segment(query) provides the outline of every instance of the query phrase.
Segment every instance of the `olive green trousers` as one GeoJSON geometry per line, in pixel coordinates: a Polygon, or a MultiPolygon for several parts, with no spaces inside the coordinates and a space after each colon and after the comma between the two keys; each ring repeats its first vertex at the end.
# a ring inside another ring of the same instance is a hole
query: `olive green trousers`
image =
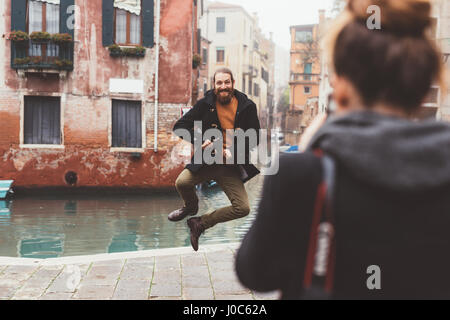
{"type": "Polygon", "coordinates": [[[178,192],[184,201],[186,207],[191,208],[197,207],[198,203],[198,199],[195,186],[200,183],[214,180],[220,186],[231,202],[231,206],[220,208],[208,214],[201,216],[201,222],[206,229],[212,227],[216,224],[244,217],[248,215],[250,211],[248,196],[241,178],[237,167],[233,165],[216,165],[205,166],[195,173],[187,169],[183,170],[176,180],[176,187],[178,192]]]}

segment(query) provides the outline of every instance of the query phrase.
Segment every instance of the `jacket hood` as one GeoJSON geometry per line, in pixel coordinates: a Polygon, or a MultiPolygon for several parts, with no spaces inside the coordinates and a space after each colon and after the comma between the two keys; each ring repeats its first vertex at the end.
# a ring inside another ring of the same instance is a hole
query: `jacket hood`
{"type": "Polygon", "coordinates": [[[393,191],[412,192],[421,192],[445,186],[450,186],[450,124],[433,120],[428,120],[416,122],[396,117],[383,115],[368,111],[350,113],[343,116],[330,117],[326,124],[319,130],[310,143],[309,148],[313,149],[318,147],[331,156],[354,177],[369,184],[393,191]]]}

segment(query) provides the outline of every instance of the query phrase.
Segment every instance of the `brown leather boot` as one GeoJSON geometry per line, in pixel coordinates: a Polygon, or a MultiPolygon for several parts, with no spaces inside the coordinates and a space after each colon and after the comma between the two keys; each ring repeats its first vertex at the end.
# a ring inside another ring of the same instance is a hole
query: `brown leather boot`
{"type": "Polygon", "coordinates": [[[198,211],[198,206],[194,208],[188,208],[184,207],[180,209],[174,211],[169,214],[168,217],[169,220],[174,222],[182,220],[189,215],[196,215],[198,211]]]}
{"type": "Polygon", "coordinates": [[[191,218],[187,220],[187,224],[190,230],[190,238],[191,244],[194,250],[194,251],[198,251],[198,241],[200,236],[205,230],[205,228],[201,222],[201,218],[197,217],[193,218],[191,218]]]}

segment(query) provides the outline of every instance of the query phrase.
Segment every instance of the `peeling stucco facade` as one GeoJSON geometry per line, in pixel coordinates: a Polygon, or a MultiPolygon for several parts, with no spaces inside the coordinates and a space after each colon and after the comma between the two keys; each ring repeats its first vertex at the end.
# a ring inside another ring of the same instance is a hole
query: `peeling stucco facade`
{"type": "Polygon", "coordinates": [[[155,90],[156,52],[155,46],[146,49],[146,55],[142,58],[127,57],[113,58],[102,44],[102,1],[74,0],[79,9],[74,36],[74,70],[69,72],[65,78],[56,74],[28,73],[22,78],[11,66],[11,41],[6,39],[11,29],[11,0],[0,1],[0,13],[2,14],[0,48],[1,61],[0,68],[0,179],[14,179],[16,188],[32,189],[51,187],[69,187],[64,176],[69,172],[77,173],[77,183],[69,188],[95,187],[108,188],[139,188],[151,190],[160,188],[173,187],[175,179],[184,167],[184,158],[172,152],[178,141],[172,137],[172,127],[181,114],[181,108],[191,105],[193,74],[192,65],[193,43],[197,33],[192,31],[196,8],[191,0],[161,0],[158,126],[157,153],[154,149],[155,90]],[[61,97],[61,146],[42,146],[24,145],[24,100],[25,96],[50,96],[61,97]],[[135,154],[126,150],[114,151],[111,147],[111,112],[113,99],[141,101],[143,130],[141,150],[135,154]],[[143,81],[144,93],[110,93],[110,79],[133,79],[143,81]]]}

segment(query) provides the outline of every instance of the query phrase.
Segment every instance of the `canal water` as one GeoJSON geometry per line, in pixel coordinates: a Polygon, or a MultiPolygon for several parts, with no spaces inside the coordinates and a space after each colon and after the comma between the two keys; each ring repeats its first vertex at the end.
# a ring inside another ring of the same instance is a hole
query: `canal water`
{"type": "MultiPolygon", "coordinates": [[[[190,246],[189,231],[185,220],[174,223],[167,219],[168,213],[182,206],[182,202],[177,193],[168,193],[149,196],[132,196],[128,195],[108,197],[90,196],[56,196],[16,198],[9,202],[0,201],[0,256],[36,258],[47,258],[133,251],[190,246]]],[[[245,218],[216,225],[201,236],[199,245],[239,242],[246,233],[254,220],[262,188],[263,177],[259,175],[246,184],[252,212],[245,218]]],[[[220,207],[230,205],[229,200],[218,186],[198,190],[200,210],[198,216],[220,207]]]]}

